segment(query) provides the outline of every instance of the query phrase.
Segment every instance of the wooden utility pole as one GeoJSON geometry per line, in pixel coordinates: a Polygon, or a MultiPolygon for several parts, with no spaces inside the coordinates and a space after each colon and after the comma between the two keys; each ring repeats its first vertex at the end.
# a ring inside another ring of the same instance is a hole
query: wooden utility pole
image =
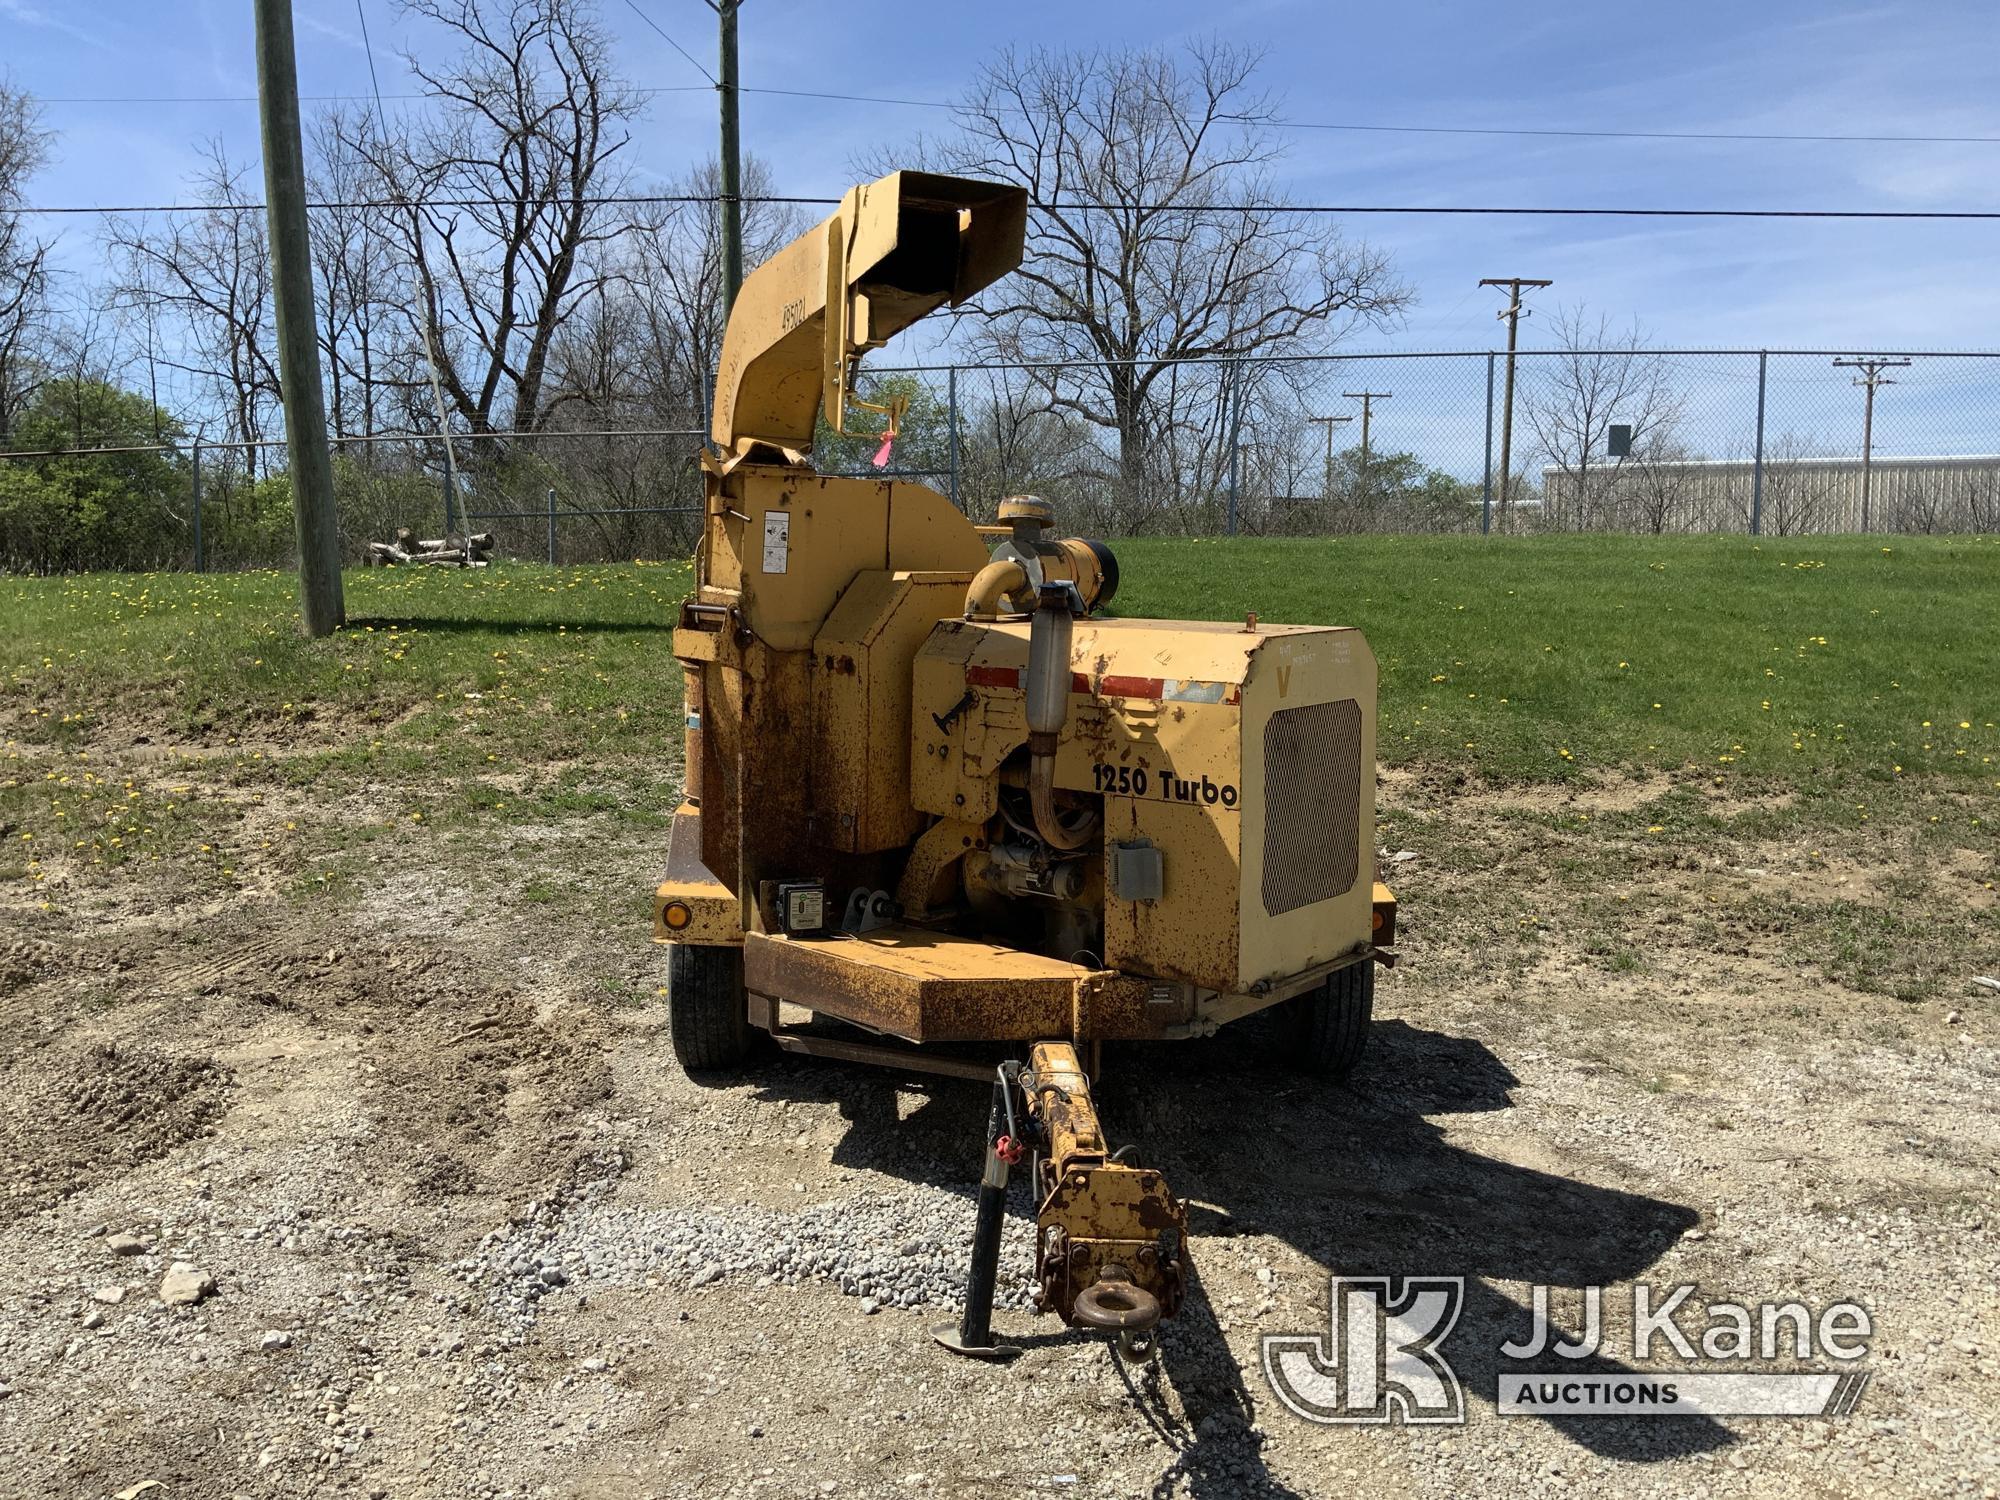
{"type": "Polygon", "coordinates": [[[289,0],[255,0],[256,45],[271,268],[282,404],[285,416],[304,625],[309,635],[323,638],[345,622],[333,488],[318,357],[291,4],[289,0]]]}
{"type": "Polygon", "coordinates": [[[1348,415],[1308,417],[1309,422],[1325,425],[1326,431],[1325,476],[1323,499],[1330,504],[1333,497],[1334,481],[1334,440],[1336,428],[1340,425],[1354,421],[1353,417],[1348,415]]]}
{"type": "Polygon", "coordinates": [[[1553,285],[1552,280],[1513,277],[1481,279],[1480,285],[1507,288],[1509,295],[1509,306],[1498,314],[1507,323],[1508,333],[1503,414],[1500,490],[1501,529],[1506,530],[1511,488],[1511,436],[1513,420],[1518,324],[1520,318],[1531,314],[1522,306],[1521,293],[1524,288],[1546,288],[1553,285]]]}
{"type": "Polygon", "coordinates": [[[1834,366],[1859,369],[1865,373],[1854,378],[1852,383],[1865,389],[1864,436],[1862,462],[1862,495],[1860,529],[1865,533],[1871,529],[1872,443],[1872,419],[1876,393],[1879,386],[1898,382],[1882,373],[1887,368],[1908,367],[1913,362],[1908,358],[1873,357],[1869,358],[1837,358],[1832,362],[1834,366]]]}
{"type": "Polygon", "coordinates": [[[1373,400],[1390,398],[1393,394],[1388,392],[1364,392],[1342,392],[1344,398],[1360,400],[1363,406],[1361,421],[1360,452],[1360,483],[1365,494],[1369,490],[1370,444],[1370,427],[1373,400]]]}
{"type": "Polygon", "coordinates": [[[708,0],[719,17],[720,77],[716,85],[720,98],[721,145],[720,150],[720,200],[723,291],[723,312],[725,323],[743,279],[737,15],[742,0],[708,0]]]}

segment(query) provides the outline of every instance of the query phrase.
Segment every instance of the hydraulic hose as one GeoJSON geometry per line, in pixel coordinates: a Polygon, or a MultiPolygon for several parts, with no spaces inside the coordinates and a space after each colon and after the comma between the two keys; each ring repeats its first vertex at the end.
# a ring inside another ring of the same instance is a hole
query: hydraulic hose
{"type": "Polygon", "coordinates": [[[1093,813],[1074,830],[1061,823],[1054,803],[1055,736],[1048,736],[1046,749],[1036,746],[1037,736],[1031,735],[1029,781],[1030,805],[1036,832],[1044,842],[1057,849],[1072,850],[1082,847],[1095,832],[1096,817],[1093,813]]]}

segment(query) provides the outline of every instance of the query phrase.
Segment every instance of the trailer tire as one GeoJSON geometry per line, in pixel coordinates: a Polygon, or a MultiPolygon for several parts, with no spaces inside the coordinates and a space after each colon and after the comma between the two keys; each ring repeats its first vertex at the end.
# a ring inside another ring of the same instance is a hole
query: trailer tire
{"type": "Polygon", "coordinates": [[[1356,1067],[1364,1052],[1372,1020],[1375,976],[1373,960],[1365,960],[1335,971],[1322,986],[1289,1002],[1292,1013],[1289,1039],[1299,1068],[1311,1076],[1336,1081],[1346,1078],[1356,1067]]]}
{"type": "Polygon", "coordinates": [[[667,998],[671,1045],[683,1069],[691,1072],[725,1069],[743,1061],[750,1053],[752,1041],[743,986],[741,950],[736,947],[679,943],[669,948],[667,998]]]}

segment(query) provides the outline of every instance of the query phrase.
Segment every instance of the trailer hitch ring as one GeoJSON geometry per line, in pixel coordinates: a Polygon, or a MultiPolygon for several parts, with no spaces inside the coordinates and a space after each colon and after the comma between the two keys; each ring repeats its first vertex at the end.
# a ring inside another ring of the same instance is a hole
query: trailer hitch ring
{"type": "Polygon", "coordinates": [[[1142,1334],[1157,1326],[1161,1319],[1161,1305],[1153,1294],[1132,1283],[1123,1267],[1107,1264],[1098,1280],[1076,1295],[1073,1314],[1077,1324],[1101,1331],[1125,1334],[1142,1334]]]}

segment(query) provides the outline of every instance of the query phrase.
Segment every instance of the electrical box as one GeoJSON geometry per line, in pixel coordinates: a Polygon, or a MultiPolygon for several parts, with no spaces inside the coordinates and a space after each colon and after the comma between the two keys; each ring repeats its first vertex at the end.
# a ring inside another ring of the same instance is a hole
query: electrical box
{"type": "Polygon", "coordinates": [[[1162,898],[1164,891],[1164,864],[1161,851],[1147,839],[1114,844],[1110,851],[1112,896],[1121,901],[1155,901],[1162,898]]]}
{"type": "Polygon", "coordinates": [[[775,893],[775,911],[779,928],[787,937],[812,937],[822,935],[826,928],[826,896],[824,882],[806,881],[778,882],[775,893]]]}

